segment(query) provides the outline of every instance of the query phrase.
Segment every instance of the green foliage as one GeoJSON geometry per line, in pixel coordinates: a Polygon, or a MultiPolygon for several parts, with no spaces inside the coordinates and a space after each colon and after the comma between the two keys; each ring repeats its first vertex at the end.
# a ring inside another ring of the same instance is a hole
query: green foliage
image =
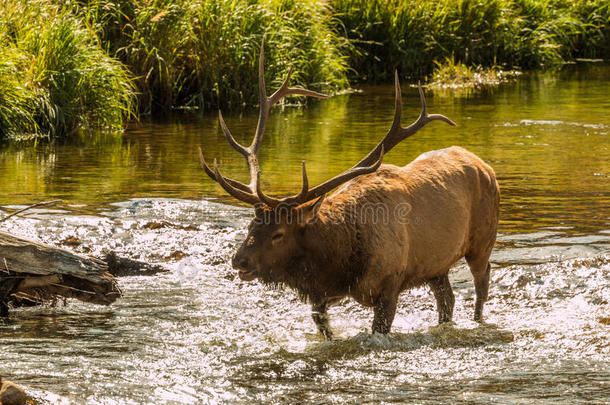
{"type": "Polygon", "coordinates": [[[358,0],[332,0],[331,4],[348,37],[356,46],[350,61],[351,66],[362,76],[371,81],[388,81],[393,67],[418,79],[430,73],[434,67],[434,61],[452,57],[457,61],[470,65],[517,67],[526,69],[552,65],[577,57],[610,57],[610,21],[608,0],[358,0]]]}
{"type": "Polygon", "coordinates": [[[496,86],[513,78],[517,77],[520,73],[516,71],[504,71],[497,66],[493,66],[488,68],[484,68],[480,65],[476,67],[471,67],[457,61],[452,57],[441,62],[435,61],[435,67],[432,73],[427,86],[438,92],[446,90],[457,90],[461,93],[467,94],[475,90],[485,89],[496,86]]]}
{"type": "Polygon", "coordinates": [[[422,79],[433,71],[436,61],[447,61],[437,77],[450,77],[450,69],[464,68],[477,74],[483,72],[472,66],[528,69],[554,65],[575,58],[610,58],[610,3],[606,0],[332,0],[322,2],[311,0],[0,0],[0,139],[31,134],[62,136],[81,128],[121,128],[127,118],[134,115],[136,100],[140,112],[163,111],[179,107],[207,108],[252,106],[258,103],[257,64],[260,45],[265,36],[266,77],[269,90],[280,85],[290,65],[294,66],[293,84],[324,92],[342,90],[348,86],[347,73],[366,81],[391,81],[393,68],[412,79],[422,79]]]}
{"type": "Polygon", "coordinates": [[[67,135],[80,128],[100,128],[121,129],[125,119],[133,113],[133,89],[128,74],[121,64],[107,55],[100,46],[94,32],[87,28],[83,21],[66,7],[62,9],[45,0],[29,1],[0,1],[0,138],[34,135],[59,136],[67,135]]]}
{"type": "Polygon", "coordinates": [[[574,56],[585,58],[610,58],[610,1],[606,0],[573,0],[568,3],[568,6],[573,13],[584,25],[584,31],[578,36],[575,46],[578,51],[574,56]]]}
{"type": "Polygon", "coordinates": [[[0,54],[0,140],[11,137],[15,137],[24,134],[31,134],[36,132],[38,128],[34,119],[36,98],[34,92],[26,87],[18,80],[19,72],[18,68],[20,55],[13,50],[3,50],[0,54]]]}
{"type": "Polygon", "coordinates": [[[345,88],[348,84],[346,76],[347,60],[343,52],[348,42],[332,29],[330,12],[320,3],[309,0],[274,0],[270,1],[220,0],[199,1],[195,0],[153,0],[148,2],[96,0],[86,5],[89,18],[110,51],[125,63],[136,77],[142,110],[164,110],[176,106],[210,107],[251,105],[258,102],[257,84],[258,54],[262,38],[266,33],[266,77],[271,86],[280,83],[290,65],[294,66],[293,84],[300,84],[319,91],[332,91],[345,88]]]}

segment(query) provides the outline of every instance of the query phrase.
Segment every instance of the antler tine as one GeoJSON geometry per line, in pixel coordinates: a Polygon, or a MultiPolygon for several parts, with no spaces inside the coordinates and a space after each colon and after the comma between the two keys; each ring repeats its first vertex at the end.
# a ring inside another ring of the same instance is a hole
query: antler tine
{"type": "Polygon", "coordinates": [[[264,42],[265,38],[264,35],[261,41],[261,46],[259,56],[259,91],[260,99],[261,103],[267,99],[266,86],[264,76],[264,42]]]}
{"type": "Polygon", "coordinates": [[[216,181],[216,177],[214,172],[210,169],[205,160],[201,147],[199,147],[199,158],[201,167],[203,168],[205,172],[212,180],[216,181]]]}
{"type": "Polygon", "coordinates": [[[253,205],[257,204],[260,202],[259,198],[255,195],[245,191],[241,190],[230,185],[226,179],[220,174],[217,164],[217,160],[214,158],[214,167],[215,179],[227,193],[239,200],[253,205]]]}
{"type": "Polygon", "coordinates": [[[342,184],[356,177],[376,171],[382,163],[385,152],[382,144],[377,160],[371,166],[359,167],[355,166],[327,181],[313,188],[303,197],[298,200],[298,203],[304,203],[310,201],[327,193],[342,184]]]}
{"type": "Polygon", "coordinates": [[[286,96],[293,95],[297,95],[308,96],[318,98],[328,98],[329,96],[324,94],[305,89],[297,88],[292,88],[288,87],[289,82],[294,68],[290,66],[287,76],[282,85],[268,98],[269,102],[269,107],[274,105],[282,98],[286,96]]]}
{"type": "MultiPolygon", "coordinates": [[[[264,75],[264,37],[262,38],[259,60],[259,94],[260,100],[259,113],[259,117],[256,130],[255,135],[249,148],[250,149],[250,153],[256,156],[264,133],[266,122],[269,112],[269,102],[266,92],[266,87],[264,75]]],[[[251,167],[251,174],[253,181],[256,177],[256,172],[253,173],[251,167]]]]}
{"type": "MultiPolygon", "coordinates": [[[[426,107],[426,103],[423,89],[420,83],[418,81],[418,89],[420,97],[420,100],[422,104],[422,110],[420,116],[421,118],[422,114],[425,118],[425,122],[422,123],[422,126],[429,122],[437,120],[442,121],[452,126],[456,126],[456,123],[447,117],[443,115],[439,114],[427,114],[426,107]]],[[[408,128],[403,129],[406,131],[408,128]]]]}
{"type": "Polygon", "coordinates": [[[261,188],[260,174],[260,170],[257,174],[256,189],[256,193],[260,202],[272,208],[276,207],[278,205],[282,202],[282,200],[276,199],[265,195],[261,188]]]}
{"type": "MultiPolygon", "coordinates": [[[[402,101],[401,88],[399,80],[398,72],[399,71],[395,70],[395,112],[393,121],[391,127],[390,131],[400,128],[400,125],[402,113],[402,107],[403,109],[402,101]]],[[[425,106],[425,100],[424,103],[425,106]]]]}
{"type": "Polygon", "coordinates": [[[289,197],[284,198],[279,201],[289,205],[296,204],[300,204],[308,200],[306,198],[309,191],[309,185],[305,161],[302,161],[302,187],[300,192],[296,195],[289,197]]]}
{"type": "Polygon", "coordinates": [[[288,85],[292,75],[293,71],[293,66],[289,66],[289,69],[286,77],[284,81],[280,87],[269,97],[270,104],[273,105],[281,98],[281,93],[285,92],[288,88],[288,85]]]}
{"type": "Polygon", "coordinates": [[[237,142],[232,135],[225,122],[223,118],[221,110],[219,110],[219,120],[221,128],[230,145],[235,149],[247,159],[249,155],[247,149],[237,142]]]}
{"type": "MultiPolygon", "coordinates": [[[[201,148],[199,148],[199,157],[201,166],[209,177],[213,180],[217,181],[215,172],[208,166],[203,155],[201,148]]],[[[251,192],[250,188],[246,185],[242,183],[232,179],[225,177],[223,177],[226,182],[231,186],[248,193],[252,193],[251,192]]]]}
{"type": "Polygon", "coordinates": [[[302,163],[302,189],[300,193],[296,196],[296,200],[299,201],[305,198],[309,190],[308,176],[307,176],[305,160],[302,163]]]}

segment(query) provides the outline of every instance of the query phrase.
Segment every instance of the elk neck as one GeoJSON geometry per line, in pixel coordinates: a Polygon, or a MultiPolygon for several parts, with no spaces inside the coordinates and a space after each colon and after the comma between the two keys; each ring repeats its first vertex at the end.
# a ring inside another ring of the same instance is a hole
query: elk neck
{"type": "Polygon", "coordinates": [[[358,224],[350,220],[349,215],[345,215],[345,211],[329,205],[326,201],[321,208],[316,220],[306,226],[301,238],[302,253],[294,260],[287,275],[286,284],[296,290],[303,298],[312,302],[321,302],[331,298],[348,296],[364,272],[368,255],[365,254],[364,243],[358,224]]]}

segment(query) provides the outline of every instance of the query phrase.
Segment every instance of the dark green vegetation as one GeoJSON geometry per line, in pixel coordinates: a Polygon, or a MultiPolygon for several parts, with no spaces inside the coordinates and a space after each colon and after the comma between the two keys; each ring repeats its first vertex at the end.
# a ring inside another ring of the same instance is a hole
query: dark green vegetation
{"type": "Polygon", "coordinates": [[[0,2],[0,139],[34,135],[53,136],[69,134],[81,127],[96,127],[114,129],[122,128],[124,121],[133,111],[133,88],[129,73],[122,64],[109,56],[102,50],[95,32],[88,27],[83,18],[68,9],[53,5],[48,1],[13,0],[0,2]]]}
{"type": "Polygon", "coordinates": [[[266,73],[271,87],[280,85],[290,64],[294,66],[293,84],[303,84],[314,90],[330,92],[348,87],[347,76],[346,40],[337,34],[333,28],[333,17],[326,6],[310,0],[283,0],[261,1],[228,0],[224,1],[168,0],[141,1],[129,0],[119,2],[100,0],[90,2],[85,11],[109,52],[125,63],[136,77],[142,111],[163,110],[176,106],[188,106],[201,108],[216,107],[220,104],[231,107],[239,107],[243,104],[252,105],[258,101],[257,78],[258,54],[262,37],[266,30],[266,73]]]}
{"type": "Polygon", "coordinates": [[[361,0],[332,0],[333,7],[355,49],[351,56],[350,63],[360,77],[368,81],[388,81],[392,76],[392,67],[415,80],[432,73],[436,61],[452,58],[467,65],[489,67],[496,65],[509,69],[515,68],[530,69],[553,65],[576,58],[610,58],[610,2],[606,0],[361,0]]]}
{"type": "Polygon", "coordinates": [[[80,128],[120,128],[138,109],[140,113],[164,111],[179,107],[192,107],[200,110],[219,107],[239,108],[257,103],[257,58],[262,36],[266,35],[266,75],[270,87],[278,86],[290,64],[294,66],[293,84],[305,85],[314,90],[330,92],[348,88],[348,79],[381,82],[390,80],[393,69],[398,68],[404,78],[426,79],[439,61],[451,60],[467,69],[495,67],[528,69],[551,66],[577,58],[610,58],[610,6],[608,0],[371,0],[331,0],[324,2],[305,0],[186,0],[114,1],[0,0],[0,139],[31,135],[64,136],[80,128]]]}

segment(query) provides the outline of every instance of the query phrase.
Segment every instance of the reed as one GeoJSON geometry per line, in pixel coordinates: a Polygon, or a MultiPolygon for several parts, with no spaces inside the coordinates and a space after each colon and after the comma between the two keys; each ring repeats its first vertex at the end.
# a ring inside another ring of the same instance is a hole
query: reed
{"type": "Polygon", "coordinates": [[[64,136],[82,128],[120,129],[136,113],[164,112],[177,108],[207,109],[219,107],[237,109],[258,104],[257,71],[258,52],[264,36],[266,43],[266,78],[270,88],[279,85],[290,64],[294,67],[293,84],[331,93],[349,87],[348,79],[372,82],[391,82],[394,67],[398,69],[404,79],[417,80],[426,79],[438,65],[436,77],[450,77],[453,68],[464,68],[469,75],[496,67],[504,71],[554,66],[576,58],[610,58],[610,5],[607,0],[325,0],[121,0],[0,0],[0,139],[28,135],[64,136]]]}
{"type": "Polygon", "coordinates": [[[468,66],[478,66],[489,67],[498,65],[505,69],[528,69],[552,66],[577,57],[610,57],[610,31],[609,5],[607,0],[358,0],[332,0],[331,5],[348,38],[355,46],[354,51],[350,56],[350,64],[357,73],[355,77],[370,81],[389,81],[392,66],[413,79],[423,78],[435,68],[435,62],[451,58],[468,66]]]}
{"type": "Polygon", "coordinates": [[[269,1],[221,0],[198,1],[194,0],[154,0],[147,2],[98,0],[87,3],[87,15],[111,54],[116,56],[128,66],[134,75],[140,95],[140,104],[143,111],[164,111],[177,106],[195,107],[201,109],[220,106],[233,108],[255,104],[258,99],[257,87],[258,53],[262,38],[266,35],[266,79],[272,84],[278,84],[291,64],[294,68],[293,83],[304,85],[316,90],[330,92],[347,87],[347,59],[344,51],[349,46],[347,40],[335,32],[332,14],[324,4],[310,0],[273,0],[269,1]]]}
{"type": "Polygon", "coordinates": [[[427,87],[433,90],[437,94],[449,95],[450,96],[458,94],[463,95],[468,95],[474,91],[487,90],[518,77],[521,72],[517,71],[506,71],[501,69],[497,66],[486,68],[479,66],[472,67],[456,61],[454,58],[447,58],[442,62],[435,61],[435,67],[432,73],[427,79],[427,87]]]}
{"type": "Polygon", "coordinates": [[[84,21],[68,7],[61,7],[45,0],[0,1],[0,137],[37,136],[64,136],[82,128],[106,128],[114,130],[121,129],[126,119],[134,114],[133,89],[129,75],[121,63],[108,56],[102,49],[94,32],[88,28],[84,21]]]}

